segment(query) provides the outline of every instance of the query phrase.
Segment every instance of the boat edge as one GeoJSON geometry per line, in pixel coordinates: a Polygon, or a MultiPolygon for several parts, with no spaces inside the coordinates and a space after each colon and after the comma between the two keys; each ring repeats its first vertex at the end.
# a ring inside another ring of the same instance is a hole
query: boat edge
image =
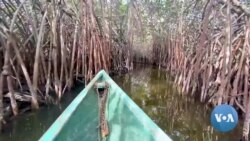
{"type": "Polygon", "coordinates": [[[78,106],[81,102],[86,96],[87,95],[89,90],[94,86],[94,83],[104,75],[106,74],[107,75],[105,71],[103,70],[102,70],[97,73],[97,74],[89,83],[76,97],[68,106],[60,115],[52,124],[41,137],[39,140],[40,141],[53,141],[60,132],[65,124],[69,119],[70,117],[74,112],[77,108],[78,106]]]}

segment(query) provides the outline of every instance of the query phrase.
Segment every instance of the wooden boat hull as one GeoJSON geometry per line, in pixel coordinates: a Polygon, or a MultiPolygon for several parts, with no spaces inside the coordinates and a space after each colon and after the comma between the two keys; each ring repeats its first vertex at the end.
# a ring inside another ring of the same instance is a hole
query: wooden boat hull
{"type": "Polygon", "coordinates": [[[117,84],[102,70],[98,73],[86,87],[72,102],[44,134],[39,140],[42,141],[98,141],[104,140],[109,141],[172,141],[150,118],[137,106],[117,84]],[[99,127],[99,114],[98,95],[93,87],[96,82],[105,82],[109,83],[109,89],[105,114],[106,119],[108,124],[109,132],[108,136],[102,139],[99,127]]]}

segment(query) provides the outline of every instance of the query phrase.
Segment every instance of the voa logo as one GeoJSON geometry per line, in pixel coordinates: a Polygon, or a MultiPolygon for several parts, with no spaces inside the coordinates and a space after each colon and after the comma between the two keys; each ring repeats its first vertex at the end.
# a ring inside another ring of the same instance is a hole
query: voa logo
{"type": "Polygon", "coordinates": [[[224,114],[215,114],[216,121],[219,122],[225,121],[226,122],[234,122],[235,121],[232,114],[222,115],[224,114]]]}
{"type": "Polygon", "coordinates": [[[226,104],[221,104],[223,105],[216,106],[213,110],[211,114],[211,123],[214,128],[219,131],[223,132],[227,132],[232,130],[237,126],[238,120],[238,115],[235,109],[231,106],[226,104]]]}

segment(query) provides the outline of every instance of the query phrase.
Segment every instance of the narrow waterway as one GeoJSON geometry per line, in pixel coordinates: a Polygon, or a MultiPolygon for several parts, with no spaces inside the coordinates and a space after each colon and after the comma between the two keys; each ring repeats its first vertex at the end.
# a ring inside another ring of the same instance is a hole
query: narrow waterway
{"type": "Polygon", "coordinates": [[[196,101],[191,97],[183,95],[177,92],[175,86],[165,72],[149,67],[143,67],[141,66],[132,72],[121,76],[117,76],[113,78],[118,84],[156,123],[175,141],[239,141],[239,137],[241,134],[241,128],[239,125],[232,131],[228,133],[221,133],[216,131],[211,127],[210,120],[210,115],[211,109],[197,101],[196,101]]]}
{"type": "MultiPolygon", "coordinates": [[[[115,81],[146,113],[175,141],[238,141],[241,131],[239,126],[231,132],[227,133],[220,133],[213,130],[210,125],[210,110],[204,105],[187,96],[183,96],[177,92],[169,78],[166,77],[166,73],[150,67],[144,67],[140,66],[133,71],[127,74],[113,77],[115,81]]],[[[81,90],[82,86],[67,94],[66,94],[59,106],[55,106],[51,105],[47,107],[44,107],[35,112],[22,114],[15,118],[6,125],[4,133],[0,135],[0,141],[33,141],[38,140],[41,135],[46,131],[53,122],[81,90]]]]}

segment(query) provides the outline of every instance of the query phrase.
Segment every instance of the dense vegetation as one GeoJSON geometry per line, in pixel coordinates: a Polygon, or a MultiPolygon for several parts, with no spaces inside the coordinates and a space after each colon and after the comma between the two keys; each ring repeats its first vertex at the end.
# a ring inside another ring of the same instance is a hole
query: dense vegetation
{"type": "Polygon", "coordinates": [[[243,138],[248,141],[250,119],[249,74],[249,57],[250,9],[248,0],[144,0],[140,1],[112,0],[52,0],[48,1],[26,0],[1,0],[0,6],[0,122],[4,123],[4,108],[11,104],[13,114],[18,115],[21,101],[30,102],[34,109],[39,108],[39,103],[53,102],[52,93],[56,93],[56,99],[60,100],[64,92],[73,87],[75,79],[86,83],[102,68],[109,72],[116,72],[122,70],[132,70],[134,62],[139,62],[157,65],[175,77],[175,82],[183,94],[189,94],[199,98],[201,102],[205,102],[214,105],[225,103],[235,106],[244,118],[243,138]]]}

